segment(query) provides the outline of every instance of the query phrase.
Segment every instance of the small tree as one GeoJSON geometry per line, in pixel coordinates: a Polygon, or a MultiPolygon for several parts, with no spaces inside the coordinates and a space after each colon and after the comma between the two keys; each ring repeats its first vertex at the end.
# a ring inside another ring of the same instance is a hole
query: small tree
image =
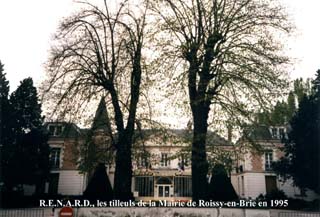
{"type": "Polygon", "coordinates": [[[230,178],[227,173],[223,165],[221,164],[217,164],[213,167],[212,171],[211,178],[208,191],[208,199],[210,199],[218,201],[233,201],[238,199],[238,197],[232,185],[230,178]]]}
{"type": "Polygon", "coordinates": [[[89,182],[87,187],[83,194],[83,197],[87,199],[96,201],[97,199],[101,200],[108,201],[112,200],[113,196],[113,193],[111,185],[108,176],[106,172],[106,168],[104,164],[100,163],[96,168],[94,173],[92,177],[89,182]]]}

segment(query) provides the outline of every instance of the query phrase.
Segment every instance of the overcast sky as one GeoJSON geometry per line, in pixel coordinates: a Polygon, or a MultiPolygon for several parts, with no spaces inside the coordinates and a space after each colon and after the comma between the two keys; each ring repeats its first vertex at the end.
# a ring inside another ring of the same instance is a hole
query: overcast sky
{"type": "MultiPolygon", "coordinates": [[[[21,80],[30,76],[34,79],[36,84],[40,83],[44,76],[43,63],[46,61],[52,35],[56,30],[59,20],[73,12],[76,4],[71,0],[0,0],[0,60],[5,66],[5,71],[10,84],[11,92],[15,89],[21,80]]],[[[288,6],[288,10],[294,20],[297,27],[296,37],[287,42],[290,52],[290,56],[293,56],[296,60],[291,73],[293,78],[300,77],[313,77],[316,71],[320,66],[319,51],[320,53],[320,29],[316,23],[320,20],[320,13],[318,13],[320,6],[320,0],[281,0],[288,6]]]]}

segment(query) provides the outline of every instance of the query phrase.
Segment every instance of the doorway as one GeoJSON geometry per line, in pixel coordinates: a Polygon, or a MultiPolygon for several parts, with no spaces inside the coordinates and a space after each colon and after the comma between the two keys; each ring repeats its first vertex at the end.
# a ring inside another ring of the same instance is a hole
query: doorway
{"type": "Polygon", "coordinates": [[[170,185],[158,185],[158,197],[170,197],[170,185]]]}

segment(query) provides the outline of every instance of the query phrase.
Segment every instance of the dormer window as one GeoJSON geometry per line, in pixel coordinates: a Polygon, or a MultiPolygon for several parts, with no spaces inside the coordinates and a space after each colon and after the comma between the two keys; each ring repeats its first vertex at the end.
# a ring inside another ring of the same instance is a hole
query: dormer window
{"type": "Polygon", "coordinates": [[[54,135],[55,130],[55,126],[51,126],[53,125],[49,126],[49,135],[54,135]]]}
{"type": "Polygon", "coordinates": [[[271,129],[272,134],[272,138],[277,138],[278,136],[277,137],[278,133],[278,129],[274,127],[274,128],[271,129]]]}
{"type": "Polygon", "coordinates": [[[285,129],[283,128],[279,128],[279,133],[280,139],[286,138],[285,137],[285,129]]]}
{"type": "Polygon", "coordinates": [[[48,127],[49,135],[52,136],[61,136],[61,135],[63,131],[63,126],[61,125],[49,125],[48,127]]]}
{"type": "Polygon", "coordinates": [[[284,127],[271,127],[270,129],[271,135],[273,139],[281,139],[285,138],[286,134],[286,131],[284,127]]]}

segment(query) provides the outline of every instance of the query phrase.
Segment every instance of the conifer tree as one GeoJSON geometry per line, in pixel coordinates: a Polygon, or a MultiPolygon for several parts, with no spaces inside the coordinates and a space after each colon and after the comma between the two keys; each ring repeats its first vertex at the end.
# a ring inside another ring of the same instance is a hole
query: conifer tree
{"type": "Polygon", "coordinates": [[[18,88],[11,94],[10,99],[11,109],[10,114],[10,126],[12,130],[13,141],[9,144],[5,154],[10,156],[8,159],[8,166],[5,178],[5,182],[9,188],[9,189],[15,186],[20,186],[24,184],[36,185],[39,193],[49,170],[49,147],[47,143],[48,138],[43,128],[43,118],[41,115],[41,105],[38,101],[37,91],[33,84],[31,77],[23,80],[18,88]]]}
{"type": "Polygon", "coordinates": [[[273,165],[276,172],[285,178],[292,177],[296,185],[304,189],[308,188],[313,190],[318,193],[320,193],[320,151],[320,139],[319,135],[320,129],[320,101],[319,92],[320,70],[318,70],[316,79],[313,82],[312,93],[311,95],[301,94],[301,99],[298,109],[290,122],[291,129],[288,135],[288,139],[285,144],[285,156],[278,162],[273,165]]]}
{"type": "Polygon", "coordinates": [[[8,152],[8,143],[9,145],[12,138],[9,124],[9,120],[10,120],[8,115],[10,110],[10,105],[8,95],[9,97],[9,83],[6,78],[6,74],[4,72],[4,65],[3,65],[0,60],[0,159],[1,163],[0,170],[0,182],[3,182],[3,176],[5,173],[7,167],[8,157],[9,157],[8,152]],[[7,155],[2,154],[7,152],[7,155]]]}

